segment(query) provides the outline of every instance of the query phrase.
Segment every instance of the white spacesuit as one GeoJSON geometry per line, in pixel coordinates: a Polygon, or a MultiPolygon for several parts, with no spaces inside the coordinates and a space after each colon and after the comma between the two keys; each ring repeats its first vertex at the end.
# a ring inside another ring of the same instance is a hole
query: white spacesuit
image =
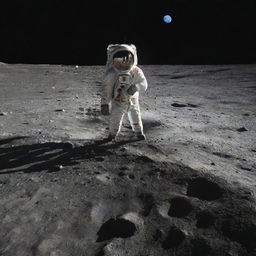
{"type": "Polygon", "coordinates": [[[146,91],[148,85],[142,70],[137,65],[137,57],[136,48],[134,45],[120,44],[111,44],[107,49],[108,57],[106,65],[106,71],[103,79],[101,101],[101,113],[104,115],[110,115],[109,139],[114,139],[119,133],[121,128],[123,117],[127,112],[132,129],[136,134],[139,139],[145,139],[141,117],[139,102],[139,91],[146,91]]]}

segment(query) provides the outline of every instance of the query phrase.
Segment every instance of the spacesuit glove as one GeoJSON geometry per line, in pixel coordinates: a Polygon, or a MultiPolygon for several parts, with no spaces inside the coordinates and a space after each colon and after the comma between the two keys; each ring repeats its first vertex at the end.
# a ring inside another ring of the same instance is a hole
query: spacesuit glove
{"type": "Polygon", "coordinates": [[[109,109],[109,105],[107,104],[102,104],[101,107],[101,111],[102,115],[110,115],[109,109]]]}
{"type": "Polygon", "coordinates": [[[138,90],[136,84],[135,86],[134,84],[130,86],[127,90],[127,94],[131,96],[135,94],[138,90]]]}

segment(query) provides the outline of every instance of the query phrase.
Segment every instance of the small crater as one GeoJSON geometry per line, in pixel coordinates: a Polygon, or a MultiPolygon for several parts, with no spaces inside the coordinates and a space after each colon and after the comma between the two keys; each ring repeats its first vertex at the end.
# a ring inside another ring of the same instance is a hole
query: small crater
{"type": "Polygon", "coordinates": [[[117,219],[111,218],[101,226],[101,227],[97,233],[98,237],[96,241],[96,242],[100,242],[108,240],[114,238],[127,238],[133,236],[137,229],[136,228],[135,224],[130,221],[123,219],[117,219]]]}
{"type": "Polygon", "coordinates": [[[236,130],[239,132],[243,132],[248,131],[245,127],[241,127],[236,130]]]}
{"type": "Polygon", "coordinates": [[[199,212],[196,216],[197,221],[196,226],[199,228],[207,228],[213,225],[214,223],[214,219],[215,219],[213,214],[211,212],[204,210],[206,211],[203,211],[199,212]]]}
{"type": "Polygon", "coordinates": [[[201,200],[205,200],[210,201],[218,199],[221,197],[222,197],[223,192],[219,185],[213,182],[202,177],[199,177],[189,181],[187,189],[187,195],[190,196],[199,198],[201,200]]]}
{"type": "Polygon", "coordinates": [[[175,103],[171,104],[173,107],[187,107],[187,104],[175,103]]]}
{"type": "Polygon", "coordinates": [[[186,236],[185,235],[181,230],[176,227],[171,227],[165,240],[162,244],[162,248],[165,250],[169,250],[167,249],[178,247],[183,240],[184,240],[186,236]]]}
{"type": "Polygon", "coordinates": [[[184,197],[175,197],[170,200],[170,207],[168,213],[169,216],[173,217],[177,217],[179,218],[187,216],[191,211],[193,208],[189,200],[184,197]]]}
{"type": "Polygon", "coordinates": [[[192,247],[192,256],[205,256],[209,255],[209,254],[211,250],[210,246],[206,240],[201,238],[196,238],[191,241],[192,247]]]}
{"type": "Polygon", "coordinates": [[[136,177],[132,174],[130,174],[129,173],[128,178],[134,180],[135,178],[136,177]]]}

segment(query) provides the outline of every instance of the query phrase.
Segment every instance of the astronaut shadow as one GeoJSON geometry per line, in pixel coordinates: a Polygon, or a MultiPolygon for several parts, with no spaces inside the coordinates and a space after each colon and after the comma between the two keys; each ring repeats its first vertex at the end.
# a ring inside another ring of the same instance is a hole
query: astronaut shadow
{"type": "Polygon", "coordinates": [[[86,159],[93,159],[97,160],[98,157],[105,157],[114,153],[116,149],[128,143],[136,142],[138,140],[126,140],[115,142],[104,139],[96,141],[86,141],[84,145],[74,147],[72,143],[68,142],[52,142],[40,143],[25,145],[12,145],[8,143],[14,141],[12,139],[8,139],[0,141],[0,145],[5,145],[4,147],[0,146],[0,174],[7,174],[19,172],[29,173],[42,171],[53,172],[61,171],[60,166],[73,166],[86,159]]]}

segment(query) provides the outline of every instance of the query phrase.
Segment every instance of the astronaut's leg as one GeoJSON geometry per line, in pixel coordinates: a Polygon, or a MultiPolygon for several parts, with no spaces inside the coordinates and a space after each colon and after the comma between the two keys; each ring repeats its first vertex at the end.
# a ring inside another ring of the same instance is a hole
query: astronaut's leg
{"type": "Polygon", "coordinates": [[[124,114],[125,113],[123,107],[116,104],[113,104],[112,106],[112,110],[110,115],[109,126],[109,138],[114,138],[119,134],[121,127],[124,114]]]}
{"type": "Polygon", "coordinates": [[[130,123],[132,127],[132,129],[136,134],[139,139],[146,139],[146,138],[143,131],[143,126],[141,117],[140,108],[138,104],[131,106],[128,112],[128,116],[130,123]]]}

